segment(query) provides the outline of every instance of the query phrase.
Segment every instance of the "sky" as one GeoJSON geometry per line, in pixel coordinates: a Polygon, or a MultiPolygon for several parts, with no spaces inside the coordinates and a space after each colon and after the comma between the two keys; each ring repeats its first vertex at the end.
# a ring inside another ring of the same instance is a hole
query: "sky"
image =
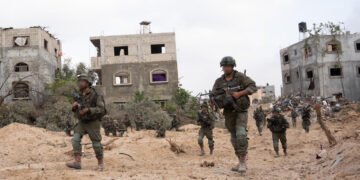
{"type": "Polygon", "coordinates": [[[90,65],[90,56],[96,56],[96,49],[89,41],[89,36],[132,34],[137,34],[139,30],[139,22],[146,20],[152,22],[151,29],[153,33],[168,32],[176,32],[176,39],[178,68],[179,78],[183,88],[191,91],[193,95],[211,89],[214,82],[222,73],[219,63],[222,57],[231,56],[235,58],[237,65],[236,69],[242,72],[246,69],[247,75],[256,81],[257,85],[264,85],[268,83],[276,86],[276,94],[280,96],[280,87],[282,83],[280,60],[280,49],[299,41],[298,23],[304,21],[310,28],[313,23],[328,22],[344,22],[346,30],[353,32],[360,32],[360,0],[176,0],[63,0],[59,1],[49,0],[0,0],[0,27],[24,28],[37,25],[44,26],[53,34],[62,41],[63,58],[71,57],[75,66],[79,61],[90,65]]]}

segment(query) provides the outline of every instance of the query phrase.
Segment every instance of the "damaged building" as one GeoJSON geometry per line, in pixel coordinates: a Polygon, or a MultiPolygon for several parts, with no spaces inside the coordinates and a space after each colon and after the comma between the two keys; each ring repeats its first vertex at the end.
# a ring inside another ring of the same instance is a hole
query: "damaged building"
{"type": "Polygon", "coordinates": [[[90,37],[91,43],[96,47],[97,53],[97,57],[91,57],[91,68],[98,74],[99,78],[96,87],[104,96],[106,103],[111,103],[122,104],[131,101],[136,91],[143,91],[155,101],[162,103],[170,99],[178,88],[178,75],[176,55],[175,33],[152,33],[150,30],[150,22],[140,22],[141,30],[140,34],[128,35],[104,36],[90,37]]]}
{"type": "Polygon", "coordinates": [[[6,97],[4,102],[8,103],[14,100],[30,100],[35,104],[41,103],[43,99],[43,93],[47,84],[54,82],[56,69],[61,67],[61,42],[43,28],[38,26],[34,27],[20,29],[8,28],[0,28],[0,85],[3,84],[3,86],[0,90],[0,96],[6,97]]]}
{"type": "MultiPolygon", "coordinates": [[[[282,88],[282,96],[295,95],[302,95],[321,96],[326,98],[334,96],[339,97],[344,97],[352,101],[360,101],[360,34],[347,32],[337,35],[320,35],[309,37],[286,48],[280,50],[280,55],[283,85],[282,88]]],[[[301,22],[299,25],[299,30],[302,31],[300,28],[301,22]]]]}
{"type": "Polygon", "coordinates": [[[275,90],[275,86],[273,85],[269,85],[267,82],[266,86],[257,86],[257,92],[249,96],[252,103],[253,104],[264,103],[268,103],[272,102],[276,100],[275,90]]]}

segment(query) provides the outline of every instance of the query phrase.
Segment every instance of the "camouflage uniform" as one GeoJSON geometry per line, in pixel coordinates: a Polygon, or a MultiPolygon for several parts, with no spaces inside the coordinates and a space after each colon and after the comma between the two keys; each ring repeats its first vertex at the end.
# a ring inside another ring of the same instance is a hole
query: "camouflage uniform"
{"type": "Polygon", "coordinates": [[[104,129],[105,135],[108,136],[109,136],[110,130],[109,132],[110,122],[110,116],[106,115],[102,118],[102,126],[104,129]]]}
{"type": "Polygon", "coordinates": [[[278,146],[278,141],[280,140],[285,154],[286,154],[287,144],[286,133],[286,129],[289,128],[289,124],[283,115],[280,114],[280,117],[277,118],[273,116],[273,117],[268,120],[268,124],[267,127],[271,130],[272,134],[273,144],[274,149],[278,156],[279,147],[278,146]]]}
{"type": "MultiPolygon", "coordinates": [[[[236,100],[236,104],[241,106],[240,108],[244,106],[241,111],[236,110],[232,107],[225,107],[223,113],[225,117],[225,124],[227,128],[231,134],[231,142],[235,151],[235,153],[238,157],[247,155],[248,142],[247,133],[248,112],[247,109],[249,104],[250,104],[248,96],[245,95],[240,97],[240,98],[236,100]]],[[[256,85],[254,81],[250,78],[243,74],[235,70],[234,69],[234,74],[233,78],[229,81],[226,80],[224,75],[216,80],[212,90],[214,91],[219,88],[223,88],[227,87],[231,83],[235,83],[239,85],[246,90],[251,94],[257,91],[256,85]]]]}
{"type": "Polygon", "coordinates": [[[128,127],[130,127],[132,131],[132,126],[131,121],[128,115],[129,114],[125,114],[125,116],[123,122],[126,128],[127,131],[128,127]]]}
{"type": "Polygon", "coordinates": [[[298,115],[296,111],[294,110],[291,111],[292,122],[294,129],[296,126],[296,120],[298,115]]]}
{"type": "Polygon", "coordinates": [[[203,111],[199,111],[198,114],[198,123],[201,127],[199,131],[198,138],[198,143],[203,150],[203,140],[204,136],[206,136],[208,140],[208,143],[210,151],[211,152],[213,151],[214,147],[213,133],[215,117],[210,113],[208,111],[204,113],[203,111]]]}
{"type": "Polygon", "coordinates": [[[118,128],[117,126],[119,133],[118,137],[119,135],[119,137],[123,137],[123,135],[126,131],[127,129],[125,125],[122,121],[119,121],[118,124],[118,128]]]}
{"type": "Polygon", "coordinates": [[[102,96],[98,95],[95,89],[91,88],[89,92],[83,96],[82,92],[80,95],[83,105],[89,109],[88,113],[81,115],[79,112],[79,108],[73,110],[77,119],[80,119],[74,130],[74,135],[72,140],[73,148],[75,154],[82,154],[82,150],[81,141],[83,135],[88,134],[92,142],[95,153],[97,157],[103,157],[103,148],[101,144],[102,138],[100,132],[101,121],[101,117],[105,112],[105,104],[102,96]]]}
{"type": "Polygon", "coordinates": [[[166,130],[162,123],[158,122],[156,126],[157,131],[155,132],[157,132],[157,136],[155,137],[164,138],[166,135],[166,130]]]}
{"type": "Polygon", "coordinates": [[[180,123],[179,118],[175,115],[177,114],[170,114],[170,117],[174,118],[173,119],[171,123],[171,127],[170,130],[174,129],[174,127],[176,131],[179,131],[179,127],[180,123]]]}
{"type": "Polygon", "coordinates": [[[302,124],[303,128],[307,134],[308,132],[309,134],[309,127],[311,124],[310,120],[311,116],[311,109],[308,107],[304,107],[302,111],[302,124]]]}
{"type": "Polygon", "coordinates": [[[137,115],[135,123],[136,125],[136,131],[138,131],[144,128],[144,123],[142,117],[139,115],[137,115]]]}
{"type": "Polygon", "coordinates": [[[254,112],[253,115],[254,120],[255,118],[257,128],[260,136],[262,135],[262,130],[264,123],[263,116],[260,110],[260,109],[257,108],[254,112]]]}
{"type": "Polygon", "coordinates": [[[71,132],[73,128],[69,120],[66,121],[65,133],[69,136],[71,136],[71,132]]]}

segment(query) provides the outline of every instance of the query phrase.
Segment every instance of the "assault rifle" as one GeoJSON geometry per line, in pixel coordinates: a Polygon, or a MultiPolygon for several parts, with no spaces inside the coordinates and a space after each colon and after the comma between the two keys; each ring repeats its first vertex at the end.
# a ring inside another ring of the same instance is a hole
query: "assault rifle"
{"type": "Polygon", "coordinates": [[[240,86],[235,86],[233,87],[229,86],[225,88],[219,88],[214,91],[209,91],[209,93],[201,94],[201,96],[204,95],[208,95],[211,102],[215,105],[216,109],[224,108],[226,106],[231,106],[235,109],[237,110],[240,108],[236,105],[235,100],[232,96],[232,93],[235,92],[239,92],[245,89],[240,86]],[[215,97],[221,95],[226,95],[224,100],[223,98],[222,101],[224,103],[220,103],[216,102],[215,97]]]}
{"type": "Polygon", "coordinates": [[[86,107],[83,103],[81,98],[79,94],[78,93],[74,93],[74,101],[78,103],[78,109],[81,110],[85,109],[86,107]]]}

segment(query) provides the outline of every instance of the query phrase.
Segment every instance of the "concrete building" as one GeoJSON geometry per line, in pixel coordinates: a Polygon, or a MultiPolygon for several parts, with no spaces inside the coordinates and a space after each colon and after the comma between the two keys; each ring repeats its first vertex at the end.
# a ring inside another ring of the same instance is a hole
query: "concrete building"
{"type": "Polygon", "coordinates": [[[250,98],[251,102],[255,104],[258,103],[267,103],[275,101],[276,98],[275,93],[275,86],[273,85],[266,84],[266,86],[260,86],[256,87],[258,88],[257,92],[251,95],[250,98]]]}
{"type": "Polygon", "coordinates": [[[115,103],[120,104],[132,101],[135,91],[143,91],[155,101],[164,102],[170,99],[178,87],[178,75],[176,55],[175,33],[151,33],[148,28],[145,21],[145,25],[142,24],[143,30],[140,34],[128,35],[106,36],[90,37],[90,40],[97,50],[97,57],[91,57],[91,68],[97,72],[99,76],[99,80],[97,83],[97,89],[104,95],[106,103],[115,103]]]}
{"type": "Polygon", "coordinates": [[[43,93],[47,83],[52,83],[55,78],[55,70],[61,67],[61,43],[52,35],[41,27],[32,27],[21,29],[5,28],[0,28],[0,84],[4,83],[4,87],[0,90],[0,96],[5,96],[13,88],[13,93],[5,99],[5,104],[13,100],[32,100],[34,104],[38,104],[42,102],[43,93]]]}
{"type": "Polygon", "coordinates": [[[340,35],[321,35],[310,37],[280,50],[280,56],[283,83],[282,92],[282,96],[305,94],[324,97],[341,96],[351,100],[360,101],[360,34],[351,34],[348,32],[340,35]]]}

